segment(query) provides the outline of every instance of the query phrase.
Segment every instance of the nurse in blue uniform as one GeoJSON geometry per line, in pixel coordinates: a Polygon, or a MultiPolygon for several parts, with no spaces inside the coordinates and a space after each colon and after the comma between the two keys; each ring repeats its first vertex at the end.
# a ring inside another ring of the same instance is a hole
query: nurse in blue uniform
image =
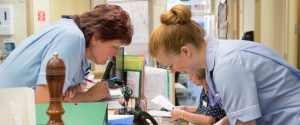
{"type": "Polygon", "coordinates": [[[239,40],[232,40],[204,39],[205,32],[196,22],[191,20],[191,11],[184,5],[176,5],[171,10],[161,14],[161,24],[152,32],[149,43],[149,50],[150,54],[163,64],[171,67],[175,70],[192,74],[201,68],[206,68],[207,79],[208,87],[209,105],[215,105],[220,104],[224,109],[227,116],[215,124],[250,125],[300,125],[300,71],[286,62],[277,52],[260,44],[254,42],[239,40]]]}
{"type": "Polygon", "coordinates": [[[101,4],[96,6],[93,10],[79,15],[75,15],[70,18],[64,18],[59,20],[53,24],[25,39],[7,58],[0,66],[0,88],[23,87],[29,87],[35,89],[36,103],[46,103],[49,101],[48,88],[46,82],[45,72],[47,63],[56,51],[60,58],[64,60],[66,67],[66,76],[63,90],[65,94],[64,97],[64,101],[78,102],[95,101],[103,99],[110,96],[108,86],[106,82],[100,82],[98,83],[86,92],[82,92],[79,83],[85,83],[84,78],[90,68],[90,61],[91,61],[97,64],[105,64],[109,58],[118,54],[118,51],[121,46],[130,44],[132,38],[133,30],[129,16],[122,8],[116,5],[101,4]]]}

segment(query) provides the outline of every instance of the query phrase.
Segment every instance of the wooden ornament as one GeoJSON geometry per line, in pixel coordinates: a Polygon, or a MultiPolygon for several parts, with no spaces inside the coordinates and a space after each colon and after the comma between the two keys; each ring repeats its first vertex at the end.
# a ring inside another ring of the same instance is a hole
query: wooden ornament
{"type": "Polygon", "coordinates": [[[65,78],[65,65],[63,60],[59,58],[57,53],[54,53],[54,56],[48,61],[46,69],[46,77],[47,83],[49,90],[50,100],[49,104],[50,103],[48,108],[47,113],[50,119],[49,120],[47,124],[50,125],[64,125],[64,123],[62,119],[62,116],[64,112],[64,110],[62,106],[62,97],[64,84],[65,78]]]}

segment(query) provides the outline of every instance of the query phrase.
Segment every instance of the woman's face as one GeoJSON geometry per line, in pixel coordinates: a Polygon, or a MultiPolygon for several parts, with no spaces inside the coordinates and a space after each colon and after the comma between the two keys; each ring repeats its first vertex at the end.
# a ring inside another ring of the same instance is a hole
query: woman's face
{"type": "MultiPolygon", "coordinates": [[[[161,64],[169,67],[172,71],[176,71],[185,73],[190,74],[194,74],[196,73],[198,68],[199,68],[199,65],[195,58],[197,58],[198,57],[194,56],[193,55],[195,51],[192,50],[192,49],[187,46],[183,46],[181,51],[180,54],[174,55],[176,54],[168,54],[163,50],[165,49],[158,49],[157,57],[156,57],[159,63],[161,63],[161,64]]],[[[199,56],[198,58],[200,58],[199,56]]]]}
{"type": "Polygon", "coordinates": [[[95,40],[90,44],[90,47],[88,49],[90,50],[89,59],[93,62],[97,64],[106,64],[107,61],[113,56],[117,56],[119,51],[120,47],[122,47],[122,43],[121,40],[111,40],[107,41],[95,40]]]}

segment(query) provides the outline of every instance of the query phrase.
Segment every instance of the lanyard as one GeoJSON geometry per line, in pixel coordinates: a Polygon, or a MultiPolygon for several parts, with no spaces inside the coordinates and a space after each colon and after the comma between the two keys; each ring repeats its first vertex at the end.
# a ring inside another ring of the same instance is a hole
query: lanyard
{"type": "Polygon", "coordinates": [[[216,88],[215,83],[213,77],[213,69],[212,71],[208,71],[209,73],[210,74],[206,76],[209,76],[207,77],[207,81],[209,89],[208,94],[209,100],[209,104],[212,106],[218,105],[217,104],[221,106],[221,98],[216,88]]]}

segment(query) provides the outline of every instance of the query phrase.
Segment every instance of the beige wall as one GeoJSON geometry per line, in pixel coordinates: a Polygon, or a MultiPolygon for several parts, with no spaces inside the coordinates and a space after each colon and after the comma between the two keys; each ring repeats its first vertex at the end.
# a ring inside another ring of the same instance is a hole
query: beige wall
{"type": "Polygon", "coordinates": [[[50,3],[50,11],[51,9],[50,18],[50,22],[54,22],[62,17],[60,16],[62,15],[71,15],[80,14],[88,11],[91,10],[91,4],[90,0],[51,0],[50,3]]]}
{"type": "Polygon", "coordinates": [[[261,27],[260,29],[261,25],[261,2],[260,0],[256,0],[255,3],[255,27],[254,38],[256,42],[260,42],[261,38],[261,27]]]}
{"type": "Polygon", "coordinates": [[[13,19],[14,31],[13,35],[0,35],[0,42],[1,46],[4,39],[11,39],[15,41],[17,45],[21,43],[27,36],[27,20],[26,7],[26,3],[25,1],[15,0],[7,0],[5,1],[0,3],[1,4],[11,4],[13,8],[12,7],[13,13],[13,19]]]}
{"type": "Polygon", "coordinates": [[[294,27],[296,23],[296,12],[297,14],[296,8],[297,8],[296,4],[297,0],[256,0],[256,24],[255,31],[257,32],[255,37],[257,37],[256,40],[257,41],[276,50],[291,64],[296,66],[297,62],[297,52],[296,35],[294,32],[294,27]]]}
{"type": "MultiPolygon", "coordinates": [[[[298,34],[297,48],[298,46],[297,51],[298,49],[298,57],[297,55],[298,61],[298,69],[300,69],[300,46],[299,48],[300,45],[300,31],[298,34]]],[[[298,4],[298,26],[299,26],[300,26],[300,2],[298,1],[297,0],[298,4]]],[[[300,29],[298,29],[299,32],[300,29]]],[[[299,27],[297,28],[300,28],[300,27],[299,27]]]]}
{"type": "Polygon", "coordinates": [[[286,52],[287,52],[286,58],[288,61],[289,62],[295,66],[297,66],[297,58],[299,58],[299,55],[297,55],[297,49],[299,49],[299,44],[297,44],[297,34],[295,32],[295,26],[297,23],[297,18],[299,6],[297,6],[297,2],[299,2],[299,0],[288,0],[288,6],[287,4],[288,12],[285,14],[288,15],[287,22],[288,22],[287,25],[287,48],[286,52]]]}
{"type": "Polygon", "coordinates": [[[69,15],[80,14],[84,12],[89,11],[91,7],[91,3],[90,0],[33,0],[33,9],[32,13],[33,15],[33,27],[34,31],[32,32],[36,32],[50,24],[61,18],[61,15],[69,15]],[[46,19],[44,22],[40,21],[38,21],[38,16],[37,18],[38,12],[39,11],[44,11],[46,15],[46,19]]]}

